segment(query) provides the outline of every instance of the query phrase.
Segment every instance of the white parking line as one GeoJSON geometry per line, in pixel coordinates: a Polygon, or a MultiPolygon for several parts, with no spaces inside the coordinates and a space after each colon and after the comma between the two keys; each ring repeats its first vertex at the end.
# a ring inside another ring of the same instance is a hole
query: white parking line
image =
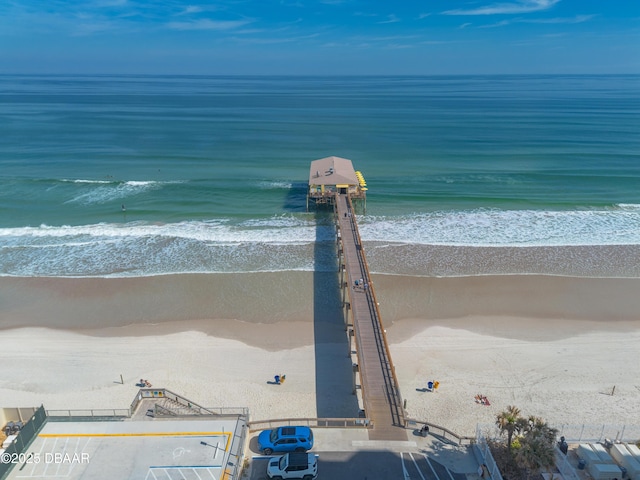
{"type": "Polygon", "coordinates": [[[422,473],[418,465],[411,452],[409,452],[409,456],[410,456],[422,480],[426,480],[426,479],[422,473]]]}

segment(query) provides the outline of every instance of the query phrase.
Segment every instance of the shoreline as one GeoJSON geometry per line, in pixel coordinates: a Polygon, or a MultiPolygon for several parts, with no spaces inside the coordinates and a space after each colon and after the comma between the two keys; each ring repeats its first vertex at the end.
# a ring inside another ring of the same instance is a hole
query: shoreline
{"type": "MultiPolygon", "coordinates": [[[[127,278],[0,277],[0,330],[24,327],[45,327],[86,331],[138,325],[155,326],[174,323],[181,332],[180,322],[196,322],[203,331],[216,333],[206,322],[212,321],[224,330],[224,322],[248,323],[253,325],[281,323],[337,322],[343,321],[337,272],[309,272],[291,271],[241,274],[184,274],[127,278]]],[[[419,277],[384,274],[371,274],[384,323],[388,327],[402,319],[421,318],[431,324],[439,322],[446,326],[449,321],[470,316],[517,317],[531,318],[623,322],[636,320],[640,311],[640,278],[602,278],[547,275],[507,275],[451,277],[419,277]]]]}
{"type": "Polygon", "coordinates": [[[437,245],[372,241],[365,241],[368,262],[372,271],[389,272],[399,275],[412,275],[445,278],[465,276],[534,275],[548,275],[589,278],[640,278],[640,244],[578,245],[561,245],[513,246],[501,245],[489,246],[437,245]]]}
{"type": "MultiPolygon", "coordinates": [[[[79,250],[72,254],[64,251],[43,252],[23,247],[9,247],[0,265],[4,277],[19,278],[37,273],[46,274],[36,278],[99,279],[129,279],[184,275],[260,275],[296,272],[310,274],[336,271],[335,230],[326,225],[315,237],[296,242],[273,243],[252,240],[233,246],[213,242],[205,253],[197,245],[183,246],[168,256],[162,248],[169,248],[177,239],[169,240],[153,249],[138,247],[121,251],[127,244],[117,246],[123,239],[117,240],[113,251],[106,256],[101,251],[95,252],[79,250]],[[192,271],[195,264],[201,271],[192,271]],[[136,271],[138,276],[127,275],[136,271]]],[[[640,244],[506,246],[417,244],[392,241],[364,240],[369,267],[372,273],[433,278],[476,276],[525,275],[548,275],[593,278],[640,278],[640,244]]]]}

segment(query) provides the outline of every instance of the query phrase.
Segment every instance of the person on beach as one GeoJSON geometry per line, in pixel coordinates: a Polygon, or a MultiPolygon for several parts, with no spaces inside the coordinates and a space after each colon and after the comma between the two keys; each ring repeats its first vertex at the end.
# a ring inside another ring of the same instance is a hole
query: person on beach
{"type": "Polygon", "coordinates": [[[279,375],[276,375],[274,376],[275,384],[279,385],[281,381],[281,380],[279,375]]]}

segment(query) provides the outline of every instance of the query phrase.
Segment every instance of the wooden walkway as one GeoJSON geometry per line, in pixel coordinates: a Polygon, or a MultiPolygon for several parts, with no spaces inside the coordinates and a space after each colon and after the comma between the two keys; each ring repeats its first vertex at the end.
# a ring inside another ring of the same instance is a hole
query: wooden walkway
{"type": "Polygon", "coordinates": [[[371,282],[368,268],[350,198],[345,194],[336,194],[335,205],[338,226],[342,241],[347,289],[353,323],[363,399],[366,416],[372,420],[374,426],[369,435],[371,440],[407,441],[407,435],[404,426],[404,411],[398,385],[383,328],[373,286],[371,282]],[[363,279],[368,288],[361,286],[354,288],[356,280],[363,279]]]}

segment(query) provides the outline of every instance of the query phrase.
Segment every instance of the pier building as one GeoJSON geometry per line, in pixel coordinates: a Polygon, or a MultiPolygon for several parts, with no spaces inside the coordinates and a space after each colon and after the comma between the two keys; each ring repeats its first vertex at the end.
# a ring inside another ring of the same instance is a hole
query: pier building
{"type": "Polygon", "coordinates": [[[363,209],[366,209],[366,197],[367,187],[363,176],[361,172],[355,170],[351,160],[335,156],[331,156],[316,160],[311,163],[309,178],[309,184],[307,196],[307,212],[309,208],[310,201],[316,204],[333,204],[335,199],[335,194],[344,194],[348,195],[352,198],[362,202],[363,209]]]}

